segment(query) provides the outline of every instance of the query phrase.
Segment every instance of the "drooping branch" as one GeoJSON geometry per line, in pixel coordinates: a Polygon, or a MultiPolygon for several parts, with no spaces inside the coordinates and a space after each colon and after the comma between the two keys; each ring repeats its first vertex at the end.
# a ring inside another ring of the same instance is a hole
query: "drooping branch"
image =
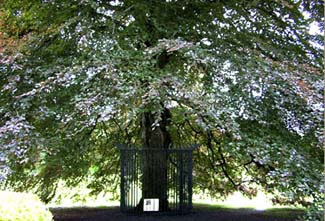
{"type": "MultiPolygon", "coordinates": [[[[214,136],[211,132],[208,132],[208,137],[214,141],[217,147],[218,153],[220,155],[221,159],[221,163],[220,165],[222,170],[224,174],[227,178],[232,184],[234,187],[238,188],[241,184],[242,183],[236,184],[236,183],[233,179],[229,174],[227,171],[228,165],[225,156],[223,154],[222,147],[221,149],[221,144],[214,136]]],[[[211,148],[212,153],[213,153],[213,149],[211,148]]]]}
{"type": "Polygon", "coordinates": [[[215,164],[214,162],[216,162],[220,160],[216,159],[216,155],[212,146],[212,141],[211,132],[208,132],[207,137],[207,148],[210,150],[211,154],[211,158],[209,158],[210,160],[210,165],[216,173],[218,172],[215,167],[218,166],[223,166],[222,163],[215,164]],[[211,159],[212,157],[212,161],[211,159]]]}
{"type": "Polygon", "coordinates": [[[131,139],[132,141],[131,135],[129,133],[128,128],[130,125],[130,123],[123,129],[116,119],[115,118],[114,116],[112,119],[113,123],[117,126],[119,130],[123,135],[124,132],[126,137],[127,143],[127,144],[131,144],[131,139]]]}
{"type": "Polygon", "coordinates": [[[268,164],[264,164],[257,160],[255,156],[251,153],[250,154],[251,160],[247,162],[243,165],[248,172],[250,170],[246,167],[249,165],[253,163],[255,164],[258,169],[263,169],[268,172],[270,171],[274,171],[275,169],[272,165],[268,164]]]}

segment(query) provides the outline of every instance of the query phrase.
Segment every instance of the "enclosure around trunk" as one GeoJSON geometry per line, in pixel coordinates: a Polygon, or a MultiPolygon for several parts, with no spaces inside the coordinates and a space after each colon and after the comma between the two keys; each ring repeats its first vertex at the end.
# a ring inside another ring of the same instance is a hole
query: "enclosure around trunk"
{"type": "Polygon", "coordinates": [[[148,213],[187,213],[191,211],[192,207],[192,168],[193,164],[192,155],[193,150],[199,146],[195,145],[179,148],[158,149],[153,147],[149,148],[130,147],[122,145],[119,146],[121,157],[121,185],[120,183],[121,196],[120,203],[121,211],[127,213],[135,213],[139,214],[148,213]]]}

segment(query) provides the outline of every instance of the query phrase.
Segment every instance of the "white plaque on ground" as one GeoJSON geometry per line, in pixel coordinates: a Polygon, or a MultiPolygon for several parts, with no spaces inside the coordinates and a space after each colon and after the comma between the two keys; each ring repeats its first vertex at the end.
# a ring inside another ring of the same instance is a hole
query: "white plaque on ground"
{"type": "Polygon", "coordinates": [[[143,211],[159,211],[159,199],[144,199],[143,204],[143,211]]]}

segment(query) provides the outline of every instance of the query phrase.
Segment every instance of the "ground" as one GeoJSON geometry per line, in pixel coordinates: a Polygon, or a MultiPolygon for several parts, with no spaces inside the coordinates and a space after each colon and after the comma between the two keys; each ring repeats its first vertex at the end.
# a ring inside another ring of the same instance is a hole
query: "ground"
{"type": "Polygon", "coordinates": [[[145,221],[206,221],[295,221],[299,215],[302,215],[302,211],[296,210],[283,210],[263,211],[259,211],[251,209],[240,209],[218,208],[212,208],[208,206],[200,205],[194,208],[192,213],[187,215],[159,216],[155,215],[155,216],[144,215],[140,216],[122,214],[119,210],[119,207],[93,208],[82,207],[80,208],[52,208],[51,210],[54,216],[54,221],[134,221],[138,220],[145,221]]]}

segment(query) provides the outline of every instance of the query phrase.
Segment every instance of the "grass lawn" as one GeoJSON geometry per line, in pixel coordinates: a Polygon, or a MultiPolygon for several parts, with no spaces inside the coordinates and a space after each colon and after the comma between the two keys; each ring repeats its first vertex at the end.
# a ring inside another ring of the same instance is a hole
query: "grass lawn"
{"type": "Polygon", "coordinates": [[[295,221],[299,216],[303,215],[304,211],[300,209],[284,208],[278,208],[268,209],[263,211],[252,208],[243,208],[245,207],[238,208],[230,207],[220,204],[204,204],[201,203],[193,205],[193,212],[184,216],[172,215],[166,215],[160,216],[144,214],[145,215],[127,215],[120,213],[118,206],[104,207],[86,207],[52,208],[51,210],[54,216],[55,221],[114,221],[139,221],[143,220],[148,221],[221,221],[295,221]]]}
{"type": "Polygon", "coordinates": [[[233,213],[257,213],[266,216],[274,217],[289,218],[293,218],[304,214],[305,210],[301,208],[283,207],[275,207],[264,210],[256,210],[255,208],[251,207],[240,207],[230,206],[226,204],[212,204],[198,203],[194,203],[193,208],[194,206],[194,211],[210,211],[212,212],[225,211],[233,213]]]}
{"type": "MultiPolygon", "coordinates": [[[[226,198],[224,201],[216,200],[212,200],[208,198],[204,198],[202,195],[198,196],[193,195],[193,212],[199,214],[224,214],[225,216],[250,217],[260,217],[260,220],[293,220],[304,213],[304,208],[286,207],[274,206],[267,196],[261,193],[258,194],[256,198],[248,199],[238,192],[226,198]]],[[[49,205],[54,213],[59,216],[64,218],[82,216],[80,217],[95,216],[106,213],[110,211],[114,214],[119,213],[119,201],[113,201],[105,197],[101,197],[94,199],[86,197],[85,201],[71,201],[67,198],[60,203],[49,205]]],[[[57,219],[61,221],[66,219],[57,219]]]]}

